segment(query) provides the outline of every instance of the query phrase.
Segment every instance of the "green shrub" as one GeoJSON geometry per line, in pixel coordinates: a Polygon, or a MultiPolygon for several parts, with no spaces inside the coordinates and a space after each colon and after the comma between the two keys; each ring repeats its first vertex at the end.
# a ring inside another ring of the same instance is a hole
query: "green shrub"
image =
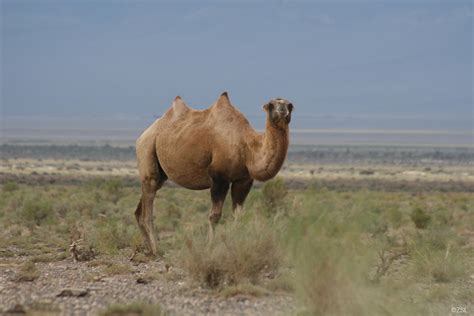
{"type": "Polygon", "coordinates": [[[121,180],[118,178],[113,178],[106,180],[102,185],[102,187],[105,191],[107,193],[108,197],[113,203],[117,203],[120,198],[121,198],[122,194],[122,189],[123,185],[121,180]]]}
{"type": "Polygon", "coordinates": [[[98,249],[100,253],[115,254],[119,250],[131,247],[133,246],[139,235],[138,229],[136,225],[128,225],[124,221],[112,218],[107,218],[100,221],[97,226],[93,230],[89,232],[90,243],[94,248],[98,249]]]}
{"type": "Polygon", "coordinates": [[[389,208],[387,212],[387,216],[389,221],[393,226],[397,228],[398,227],[401,225],[403,217],[403,213],[397,208],[389,208]]]}
{"type": "Polygon", "coordinates": [[[431,220],[431,216],[425,212],[422,208],[416,207],[411,214],[411,218],[417,228],[422,229],[426,228],[431,220]]]}
{"type": "Polygon", "coordinates": [[[8,181],[3,185],[2,190],[5,192],[12,192],[18,190],[19,186],[14,182],[12,181],[8,181]]]}
{"type": "Polygon", "coordinates": [[[165,200],[161,200],[156,204],[160,204],[156,214],[157,218],[157,222],[159,230],[173,230],[180,224],[180,220],[182,216],[181,206],[180,208],[179,203],[172,201],[165,200]]]}
{"type": "Polygon", "coordinates": [[[53,222],[55,220],[53,208],[51,202],[45,198],[41,196],[33,196],[35,197],[30,197],[25,200],[19,214],[20,218],[25,221],[29,224],[36,225],[40,225],[53,222]]]}
{"type": "Polygon", "coordinates": [[[284,182],[283,178],[278,177],[265,183],[262,189],[262,200],[266,209],[268,213],[272,214],[276,213],[280,209],[287,209],[287,204],[286,206],[287,201],[286,199],[288,194],[288,190],[284,182]]]}

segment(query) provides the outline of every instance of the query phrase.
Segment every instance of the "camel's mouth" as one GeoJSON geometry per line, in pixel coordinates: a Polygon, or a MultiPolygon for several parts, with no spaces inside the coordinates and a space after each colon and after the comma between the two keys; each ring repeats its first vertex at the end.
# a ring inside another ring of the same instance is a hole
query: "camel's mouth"
{"type": "Polygon", "coordinates": [[[285,109],[279,109],[281,110],[277,110],[277,112],[281,117],[285,117],[285,118],[289,115],[289,111],[285,109]]]}

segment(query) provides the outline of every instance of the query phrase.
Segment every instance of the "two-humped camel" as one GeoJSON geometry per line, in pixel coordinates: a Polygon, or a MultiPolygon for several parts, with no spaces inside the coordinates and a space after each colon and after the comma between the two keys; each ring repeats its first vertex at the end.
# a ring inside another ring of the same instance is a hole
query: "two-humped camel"
{"type": "Polygon", "coordinates": [[[293,105],[288,101],[280,98],[274,99],[262,106],[267,113],[266,129],[263,134],[257,133],[243,114],[232,105],[225,91],[212,106],[205,110],[195,110],[186,105],[179,95],[165,114],[146,129],[136,142],[136,151],[142,187],[142,195],[135,213],[136,219],[144,237],[146,245],[151,254],[156,254],[157,249],[153,221],[153,205],[156,192],[161,188],[164,182],[168,179],[183,187],[193,190],[210,189],[212,204],[209,216],[209,235],[212,239],[214,227],[219,221],[225,198],[230,186],[234,212],[241,212],[245,200],[250,190],[254,180],[263,181],[269,180],[277,174],[286,158],[289,142],[289,126],[293,105]]]}

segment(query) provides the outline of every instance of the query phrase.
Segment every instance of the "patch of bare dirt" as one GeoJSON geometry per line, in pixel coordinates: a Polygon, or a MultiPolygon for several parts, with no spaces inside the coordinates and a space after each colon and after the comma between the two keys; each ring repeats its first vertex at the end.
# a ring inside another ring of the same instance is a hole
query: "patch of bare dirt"
{"type": "Polygon", "coordinates": [[[275,293],[261,297],[242,295],[226,298],[221,297],[214,291],[202,288],[188,280],[182,271],[176,268],[167,266],[161,261],[131,263],[127,258],[109,257],[86,262],[74,262],[69,258],[63,261],[35,264],[41,276],[30,282],[18,282],[16,276],[24,258],[1,258],[0,267],[0,313],[16,315],[25,313],[32,310],[48,311],[51,315],[95,315],[111,304],[126,304],[138,301],[159,304],[171,315],[286,315],[294,310],[295,303],[292,295],[275,293]],[[104,267],[111,264],[128,265],[131,272],[123,274],[111,275],[106,273],[104,267]]]}

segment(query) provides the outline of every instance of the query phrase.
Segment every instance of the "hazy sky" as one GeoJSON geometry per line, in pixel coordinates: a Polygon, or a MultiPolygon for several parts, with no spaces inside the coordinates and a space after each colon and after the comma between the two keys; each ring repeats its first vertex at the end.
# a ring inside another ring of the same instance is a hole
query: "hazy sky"
{"type": "Polygon", "coordinates": [[[324,115],[392,117],[449,117],[455,119],[473,119],[473,6],[471,1],[329,1],[325,2],[275,1],[240,2],[234,1],[193,2],[103,1],[9,1],[1,0],[1,107],[3,117],[22,115],[65,116],[151,116],[161,114],[179,93],[189,105],[201,108],[209,106],[223,90],[229,91],[233,103],[250,116],[262,116],[261,105],[270,98],[280,96],[293,100],[298,117],[324,115]]]}

